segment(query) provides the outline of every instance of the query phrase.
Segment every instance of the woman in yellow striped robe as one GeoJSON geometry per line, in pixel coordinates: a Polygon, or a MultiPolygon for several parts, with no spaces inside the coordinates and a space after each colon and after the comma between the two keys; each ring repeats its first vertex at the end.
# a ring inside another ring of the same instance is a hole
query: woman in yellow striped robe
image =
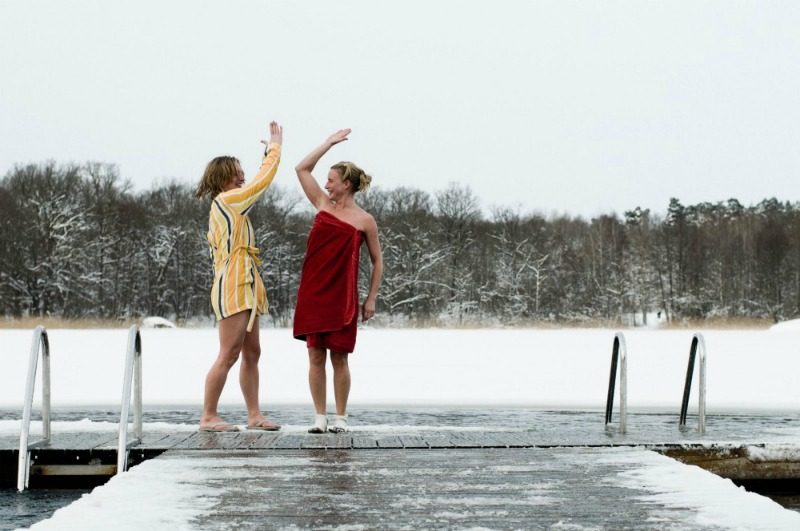
{"type": "Polygon", "coordinates": [[[219,323],[220,353],[206,377],[203,412],[200,423],[200,431],[237,431],[237,427],[222,420],[217,413],[218,402],[229,371],[241,355],[240,382],[248,412],[247,429],[276,430],[281,427],[263,417],[258,401],[260,342],[257,316],[267,311],[266,291],[258,270],[261,263],[252,224],[247,214],[273,181],[280,159],[283,128],[273,121],[270,125],[270,142],[261,141],[267,145],[260,169],[252,181],[245,186],[244,174],[237,159],[228,156],[218,157],[209,162],[196,193],[198,198],[213,197],[210,210],[208,239],[214,263],[214,281],[211,292],[211,303],[219,323]]]}

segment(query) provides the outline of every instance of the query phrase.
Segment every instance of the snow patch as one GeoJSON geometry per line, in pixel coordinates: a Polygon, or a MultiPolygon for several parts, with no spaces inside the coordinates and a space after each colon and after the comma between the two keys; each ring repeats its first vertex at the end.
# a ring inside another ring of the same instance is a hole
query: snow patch
{"type": "MultiPolygon", "coordinates": [[[[726,529],[756,531],[795,531],[800,528],[800,513],[788,510],[768,498],[736,486],[733,482],[693,465],[685,465],[655,452],[643,450],[611,452],[600,458],[608,464],[633,466],[630,469],[619,473],[616,479],[626,487],[636,490],[648,492],[638,497],[639,500],[681,510],[688,523],[726,529]]],[[[672,512],[664,519],[674,522],[676,513],[672,512]]]]}
{"type": "Polygon", "coordinates": [[[750,446],[746,448],[747,457],[750,461],[757,462],[768,462],[781,461],[800,462],[800,449],[797,445],[781,444],[771,444],[763,447],[757,446],[750,446]]]}
{"type": "Polygon", "coordinates": [[[795,319],[777,323],[773,325],[768,329],[771,331],[800,331],[800,319],[795,319]]]}
{"type": "Polygon", "coordinates": [[[141,324],[142,328],[178,328],[173,322],[161,317],[153,316],[143,318],[141,324]]]}
{"type": "Polygon", "coordinates": [[[39,522],[28,528],[33,531],[92,531],[96,530],[137,531],[144,529],[169,529],[182,530],[196,528],[190,522],[208,511],[219,489],[201,484],[203,477],[203,464],[193,460],[194,466],[188,467],[179,459],[146,461],[122,475],[114,476],[111,480],[67,506],[57,510],[50,518],[39,522]]]}

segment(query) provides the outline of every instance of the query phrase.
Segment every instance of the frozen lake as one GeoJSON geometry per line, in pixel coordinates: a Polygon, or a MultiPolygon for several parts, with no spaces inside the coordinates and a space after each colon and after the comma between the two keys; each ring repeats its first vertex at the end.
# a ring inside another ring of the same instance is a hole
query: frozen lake
{"type": "MultiPolygon", "coordinates": [[[[389,330],[363,329],[351,361],[353,384],[350,405],[353,432],[417,433],[434,430],[534,432],[545,444],[569,437],[589,443],[633,443],[666,440],[692,442],[765,442],[783,452],[792,451],[800,431],[800,390],[796,384],[800,331],[703,331],[708,351],[708,433],[701,436],[691,429],[679,435],[676,425],[692,331],[627,330],[628,366],[629,433],[623,438],[602,426],[602,410],[605,403],[614,330],[389,330]]],[[[53,432],[113,431],[117,429],[127,330],[51,330],[53,432]]],[[[217,334],[215,329],[142,329],[145,431],[195,431],[199,416],[204,375],[216,355],[217,334]]],[[[290,330],[270,329],[262,330],[262,407],[288,431],[305,432],[311,410],[306,381],[307,360],[303,343],[292,339],[290,330]]],[[[0,330],[0,436],[17,436],[32,330],[0,330]]],[[[25,516],[26,511],[50,511],[77,498],[75,493],[54,493],[49,509],[31,494],[1,493],[5,505],[20,525],[28,525],[42,517],[25,516]]],[[[684,506],[698,494],[680,483],[691,478],[678,467],[671,472],[677,479],[671,483],[647,464],[640,471],[654,489],[678,500],[676,507],[684,506]]],[[[42,528],[56,528],[92,506],[99,495],[109,507],[125,499],[130,480],[112,482],[92,495],[42,528]]],[[[743,511],[765,509],[756,498],[742,498],[730,484],[707,479],[712,513],[744,499],[743,511]]],[[[243,424],[244,412],[234,367],[222,397],[223,416],[243,424]]],[[[788,518],[788,529],[796,522],[775,505],[768,508],[774,513],[766,528],[788,518]]],[[[736,518],[753,523],[740,513],[710,527],[737,528],[736,518]]],[[[155,474],[145,480],[157,484],[166,478],[155,474]]],[[[696,412],[696,384],[689,414],[696,412]]],[[[188,481],[196,486],[213,479],[201,478],[188,481]]],[[[39,422],[33,422],[32,433],[41,433],[39,422]]],[[[175,517],[165,506],[163,517],[175,517]]]]}
{"type": "MultiPolygon", "coordinates": [[[[614,329],[508,329],[453,330],[449,329],[362,329],[350,363],[353,379],[351,405],[444,405],[473,406],[520,405],[560,409],[602,408],[605,403],[614,329]]],[[[795,411],[800,403],[800,387],[795,384],[800,363],[800,331],[720,331],[703,331],[708,351],[708,411],[795,411]]],[[[53,406],[116,404],[120,401],[127,330],[50,330],[53,406]]],[[[142,329],[144,404],[201,404],[204,377],[217,353],[216,329],[142,329]]],[[[630,408],[676,408],[680,404],[692,331],[633,330],[625,332],[628,349],[628,399],[630,408]]],[[[307,357],[304,344],[292,338],[290,329],[267,329],[262,331],[261,396],[263,406],[310,403],[307,385],[307,357]]],[[[0,330],[0,407],[21,407],[31,340],[32,330],[0,330]]],[[[242,404],[234,367],[221,403],[232,405],[242,404]]]]}

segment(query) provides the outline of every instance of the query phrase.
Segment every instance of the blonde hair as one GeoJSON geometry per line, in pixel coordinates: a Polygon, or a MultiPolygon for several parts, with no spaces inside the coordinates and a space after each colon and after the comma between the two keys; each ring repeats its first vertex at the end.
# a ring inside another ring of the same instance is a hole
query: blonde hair
{"type": "Polygon", "coordinates": [[[331,169],[337,170],[341,175],[343,181],[349,181],[351,184],[351,189],[353,193],[360,192],[365,192],[369,187],[371,183],[372,177],[363,170],[353,163],[348,161],[342,161],[332,166],[331,169]]]}
{"type": "Polygon", "coordinates": [[[200,199],[204,199],[207,196],[215,197],[224,190],[224,188],[237,173],[237,165],[240,165],[239,160],[231,156],[220,156],[211,160],[207,165],[203,175],[199,184],[195,191],[195,196],[200,199]]]}

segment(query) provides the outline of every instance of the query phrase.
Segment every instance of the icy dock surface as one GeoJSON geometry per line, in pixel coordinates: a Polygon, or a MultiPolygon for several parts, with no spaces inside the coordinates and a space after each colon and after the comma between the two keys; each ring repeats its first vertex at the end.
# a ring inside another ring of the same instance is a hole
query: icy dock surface
{"type": "Polygon", "coordinates": [[[684,465],[656,453],[641,448],[532,448],[526,449],[414,450],[306,450],[229,453],[170,452],[138,466],[31,528],[39,530],[100,529],[196,530],[259,529],[469,529],[699,529],[800,530],[800,515],[699,468],[684,465]]]}

